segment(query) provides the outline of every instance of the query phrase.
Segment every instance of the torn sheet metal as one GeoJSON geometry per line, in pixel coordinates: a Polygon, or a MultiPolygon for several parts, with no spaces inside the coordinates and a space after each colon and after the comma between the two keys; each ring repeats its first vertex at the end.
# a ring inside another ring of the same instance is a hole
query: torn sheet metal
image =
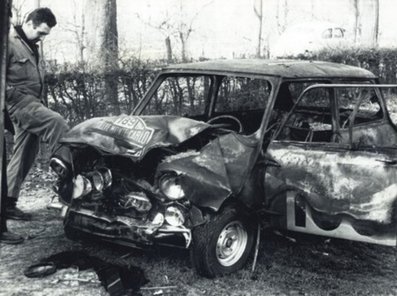
{"type": "Polygon", "coordinates": [[[213,208],[215,210],[219,209],[225,199],[231,195],[237,196],[245,182],[247,178],[248,172],[252,169],[258,147],[258,141],[248,144],[244,141],[243,137],[233,133],[230,133],[215,139],[201,149],[200,153],[189,153],[184,157],[177,158],[171,157],[159,166],[159,173],[166,171],[176,171],[180,176],[185,193],[192,202],[200,206],[213,208]]]}

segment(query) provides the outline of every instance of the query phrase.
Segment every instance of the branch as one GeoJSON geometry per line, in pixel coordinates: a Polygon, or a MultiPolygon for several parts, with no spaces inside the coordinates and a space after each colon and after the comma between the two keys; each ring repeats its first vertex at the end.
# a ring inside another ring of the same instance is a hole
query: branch
{"type": "Polygon", "coordinates": [[[263,15],[263,3],[262,1],[264,0],[259,0],[260,2],[260,11],[261,9],[260,13],[259,11],[255,5],[254,3],[254,8],[253,6],[255,14],[259,19],[262,19],[263,15]]]}

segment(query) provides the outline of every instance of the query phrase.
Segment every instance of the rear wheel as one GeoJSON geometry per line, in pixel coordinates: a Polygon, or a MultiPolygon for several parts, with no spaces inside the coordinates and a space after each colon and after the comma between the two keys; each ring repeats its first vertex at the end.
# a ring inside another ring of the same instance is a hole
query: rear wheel
{"type": "Polygon", "coordinates": [[[242,268],[247,261],[253,246],[256,232],[256,224],[249,221],[248,217],[238,212],[235,207],[227,207],[207,223],[197,227],[193,231],[193,244],[191,250],[191,256],[193,264],[199,274],[208,277],[213,277],[218,276],[236,271],[242,268]]]}

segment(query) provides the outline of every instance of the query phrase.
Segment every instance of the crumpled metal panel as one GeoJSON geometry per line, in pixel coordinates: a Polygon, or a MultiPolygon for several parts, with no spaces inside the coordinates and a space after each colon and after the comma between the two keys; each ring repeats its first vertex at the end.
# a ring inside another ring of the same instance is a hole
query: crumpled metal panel
{"type": "Polygon", "coordinates": [[[247,179],[249,173],[253,166],[258,146],[258,141],[247,142],[247,139],[234,133],[230,133],[219,137],[209,143],[197,153],[186,154],[179,158],[171,157],[160,165],[158,169],[159,173],[167,171],[176,171],[180,176],[183,188],[188,199],[197,205],[204,207],[209,207],[217,211],[227,197],[231,195],[237,196],[241,189],[247,179]]]}
{"type": "MultiPolygon", "coordinates": [[[[259,148],[259,143],[257,139],[239,135],[231,132],[218,137],[210,142],[199,151],[184,152],[168,157],[159,167],[158,171],[175,171],[180,174],[188,199],[200,206],[218,209],[226,198],[232,194],[237,195],[241,189],[254,162],[256,153],[259,148]]],[[[136,161],[141,160],[147,152],[154,148],[178,145],[212,126],[203,122],[180,117],[170,116],[130,116],[122,115],[115,117],[96,118],[85,121],[74,128],[62,139],[62,143],[89,145],[109,154],[126,156],[136,161]]]]}
{"type": "Polygon", "coordinates": [[[203,122],[181,117],[171,116],[137,116],[121,115],[114,117],[109,117],[93,118],[82,123],[70,130],[62,140],[63,143],[76,144],[86,144],[106,153],[130,157],[133,160],[140,161],[147,152],[156,147],[166,147],[179,144],[200,133],[212,126],[203,122]]]}
{"type": "Polygon", "coordinates": [[[267,151],[281,166],[274,178],[278,179],[283,178],[279,184],[280,188],[294,188],[305,193],[308,202],[315,210],[333,215],[338,214],[346,214],[357,219],[386,224],[393,223],[394,208],[397,204],[397,166],[387,164],[397,155],[390,150],[377,152],[323,148],[317,149],[303,145],[294,145],[290,143],[272,143],[267,151]]]}

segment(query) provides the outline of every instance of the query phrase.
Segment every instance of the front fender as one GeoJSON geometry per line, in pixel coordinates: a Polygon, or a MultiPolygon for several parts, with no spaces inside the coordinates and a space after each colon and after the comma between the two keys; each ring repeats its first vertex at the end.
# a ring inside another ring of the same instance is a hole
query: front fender
{"type": "Polygon", "coordinates": [[[258,141],[248,141],[233,133],[230,133],[219,137],[210,142],[198,152],[187,153],[173,156],[163,162],[158,168],[158,175],[172,171],[178,174],[182,186],[188,199],[194,204],[199,207],[203,207],[218,211],[226,199],[232,196],[239,196],[254,166],[257,157],[258,141]]]}

